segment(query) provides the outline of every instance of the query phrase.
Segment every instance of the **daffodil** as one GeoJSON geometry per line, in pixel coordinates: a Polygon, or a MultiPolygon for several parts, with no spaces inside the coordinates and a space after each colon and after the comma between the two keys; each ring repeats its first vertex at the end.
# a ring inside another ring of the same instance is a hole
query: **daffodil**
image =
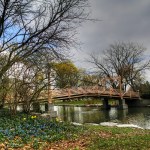
{"type": "Polygon", "coordinates": [[[31,119],[36,119],[38,117],[36,116],[31,116],[31,119]]]}
{"type": "Polygon", "coordinates": [[[61,122],[61,119],[57,117],[56,120],[57,122],[61,122]]]}
{"type": "Polygon", "coordinates": [[[27,118],[23,118],[24,122],[26,119],[27,118]]]}

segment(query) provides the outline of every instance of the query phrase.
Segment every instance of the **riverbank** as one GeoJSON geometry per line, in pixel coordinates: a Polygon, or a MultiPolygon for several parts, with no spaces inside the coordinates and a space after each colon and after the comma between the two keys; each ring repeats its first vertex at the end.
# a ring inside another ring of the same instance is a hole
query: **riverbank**
{"type": "Polygon", "coordinates": [[[117,149],[122,150],[135,150],[139,149],[146,150],[150,149],[150,131],[133,128],[126,128],[108,127],[98,126],[94,126],[88,125],[90,126],[86,126],[86,131],[84,132],[78,137],[74,140],[66,140],[59,142],[52,143],[50,146],[51,149],[56,150],[69,150],[67,149],[76,150],[113,150],[117,149]]]}
{"type": "MultiPolygon", "coordinates": [[[[66,101],[68,100],[65,101],[59,100],[54,101],[53,105],[54,104],[56,106],[68,106],[83,107],[101,107],[103,105],[101,100],[99,99],[92,99],[88,98],[90,99],[75,100],[66,101]]],[[[116,100],[111,99],[110,101],[109,99],[109,105],[111,105],[111,107],[117,107],[118,104],[116,100]]]]}
{"type": "Polygon", "coordinates": [[[102,107],[102,104],[55,104],[55,106],[67,106],[80,107],[102,107]]]}
{"type": "Polygon", "coordinates": [[[97,126],[90,124],[79,126],[68,123],[63,122],[58,118],[52,122],[47,119],[41,118],[36,117],[38,116],[27,116],[23,115],[12,118],[6,117],[0,118],[0,149],[17,150],[33,150],[35,149],[42,150],[97,150],[101,149],[101,150],[105,149],[110,150],[119,149],[123,150],[146,149],[146,150],[150,148],[150,130],[146,130],[134,128],[124,128],[112,127],[100,126],[102,125],[97,126]]]}

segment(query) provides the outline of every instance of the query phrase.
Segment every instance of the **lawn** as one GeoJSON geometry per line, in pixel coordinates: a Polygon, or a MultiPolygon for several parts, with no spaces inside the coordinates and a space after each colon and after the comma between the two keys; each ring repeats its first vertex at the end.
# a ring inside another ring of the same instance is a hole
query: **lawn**
{"type": "Polygon", "coordinates": [[[133,128],[126,128],[108,127],[90,127],[90,131],[92,128],[94,132],[91,136],[90,139],[90,150],[105,150],[103,149],[112,150],[146,150],[150,149],[150,130],[145,130],[133,128]]]}
{"type": "Polygon", "coordinates": [[[49,119],[39,118],[34,116],[18,115],[20,116],[9,118],[11,117],[0,117],[0,149],[4,148],[5,149],[17,149],[30,150],[34,149],[43,150],[97,150],[115,150],[113,149],[122,150],[146,150],[150,149],[150,130],[146,130],[133,128],[121,128],[113,127],[93,126],[89,125],[81,126],[76,126],[69,123],[62,122],[58,119],[51,121],[49,119]]]}
{"type": "Polygon", "coordinates": [[[59,142],[52,145],[51,149],[62,150],[149,150],[150,148],[150,131],[148,130],[144,130],[133,128],[122,128],[112,127],[92,126],[86,126],[86,129],[82,135],[80,135],[80,137],[74,140],[68,140],[59,142]]]}

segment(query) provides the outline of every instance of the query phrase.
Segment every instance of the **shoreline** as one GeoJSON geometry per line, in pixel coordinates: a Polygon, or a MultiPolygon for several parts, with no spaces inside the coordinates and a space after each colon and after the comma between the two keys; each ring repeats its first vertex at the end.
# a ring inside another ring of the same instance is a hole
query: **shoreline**
{"type": "Polygon", "coordinates": [[[135,128],[145,130],[150,130],[150,129],[143,128],[137,125],[133,124],[125,124],[121,123],[107,122],[102,122],[98,124],[96,123],[88,123],[80,124],[82,123],[71,122],[71,124],[78,126],[85,126],[83,125],[88,126],[86,125],[94,126],[98,126],[111,127],[126,128],[135,128]]]}
{"type": "Polygon", "coordinates": [[[102,104],[54,104],[54,106],[67,106],[80,107],[102,107],[102,104]]]}

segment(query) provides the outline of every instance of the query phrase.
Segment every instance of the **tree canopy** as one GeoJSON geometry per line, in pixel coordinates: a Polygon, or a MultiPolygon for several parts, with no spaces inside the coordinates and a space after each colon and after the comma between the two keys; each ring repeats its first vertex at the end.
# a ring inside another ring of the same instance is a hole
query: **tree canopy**
{"type": "Polygon", "coordinates": [[[51,84],[51,82],[48,77],[49,77],[51,72],[51,68],[50,64],[53,62],[58,62],[66,57],[64,52],[68,51],[70,47],[74,46],[77,42],[74,37],[75,37],[76,29],[81,23],[87,19],[88,14],[85,10],[88,5],[88,0],[21,0],[1,0],[0,3],[0,84],[0,107],[3,107],[6,102],[11,104],[10,107],[16,109],[17,104],[21,101],[27,106],[25,110],[29,111],[30,103],[36,100],[41,91],[51,84]],[[17,67],[15,66],[19,65],[23,68],[21,70],[17,67]]]}
{"type": "Polygon", "coordinates": [[[142,72],[150,67],[150,60],[147,60],[144,55],[144,54],[146,51],[146,49],[142,46],[138,44],[134,43],[130,43],[121,42],[110,45],[110,46],[107,50],[103,51],[103,55],[91,54],[91,58],[90,62],[94,64],[97,68],[102,76],[110,77],[120,76],[121,78],[121,82],[127,84],[129,84],[134,89],[136,88],[135,81],[139,80],[139,78],[142,72]]]}
{"type": "Polygon", "coordinates": [[[54,65],[54,69],[56,73],[56,87],[63,88],[71,87],[79,85],[78,84],[78,82],[80,73],[77,67],[70,61],[67,61],[63,62],[57,63],[54,65]]]}
{"type": "Polygon", "coordinates": [[[4,53],[8,55],[6,62],[4,66],[0,68],[0,79],[3,75],[14,63],[26,58],[38,51],[42,51],[43,49],[47,49],[47,52],[50,52],[59,57],[61,56],[62,50],[67,49],[73,44],[74,40],[75,31],[78,26],[82,22],[87,18],[87,14],[84,10],[87,5],[87,0],[38,0],[40,1],[34,0],[1,0],[0,3],[0,56],[4,53]]]}

